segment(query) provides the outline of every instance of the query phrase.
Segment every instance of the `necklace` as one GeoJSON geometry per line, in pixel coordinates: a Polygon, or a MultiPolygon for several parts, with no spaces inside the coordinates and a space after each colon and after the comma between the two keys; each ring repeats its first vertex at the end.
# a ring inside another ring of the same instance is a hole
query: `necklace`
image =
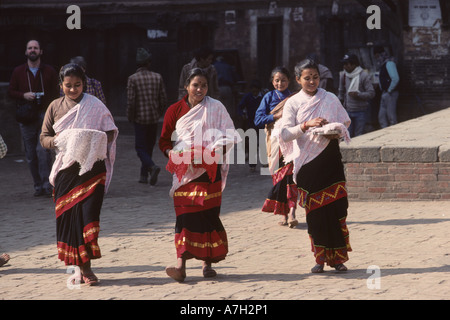
{"type": "MultiPolygon", "coordinates": [[[[284,98],[280,97],[280,93],[279,95],[278,90],[275,90],[275,92],[280,102],[284,100],[284,98]]],[[[289,90],[288,93],[289,95],[289,90]]]]}

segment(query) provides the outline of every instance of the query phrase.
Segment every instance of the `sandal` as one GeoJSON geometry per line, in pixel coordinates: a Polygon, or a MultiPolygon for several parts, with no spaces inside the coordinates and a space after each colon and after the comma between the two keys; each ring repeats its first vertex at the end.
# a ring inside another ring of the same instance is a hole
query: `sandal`
{"type": "Polygon", "coordinates": [[[7,263],[8,263],[9,259],[10,261],[10,257],[7,253],[3,253],[0,257],[0,266],[2,266],[7,263]]]}
{"type": "Polygon", "coordinates": [[[316,264],[311,270],[312,273],[323,273],[324,271],[324,265],[320,264],[316,264]]]}
{"type": "Polygon", "coordinates": [[[214,269],[213,270],[211,266],[207,266],[203,268],[203,275],[205,278],[209,278],[214,277],[218,274],[217,273],[214,269]]]}
{"type": "Polygon", "coordinates": [[[89,286],[93,286],[98,285],[100,281],[99,280],[95,275],[96,274],[90,273],[92,274],[84,275],[83,273],[82,278],[82,282],[89,286]]]}
{"type": "Polygon", "coordinates": [[[341,263],[342,264],[338,264],[333,267],[338,271],[343,272],[344,272],[348,270],[346,266],[345,265],[341,263]]]}
{"type": "Polygon", "coordinates": [[[167,275],[173,279],[179,282],[183,282],[186,277],[186,275],[185,271],[182,270],[175,267],[166,267],[166,269],[165,270],[167,275]]]}

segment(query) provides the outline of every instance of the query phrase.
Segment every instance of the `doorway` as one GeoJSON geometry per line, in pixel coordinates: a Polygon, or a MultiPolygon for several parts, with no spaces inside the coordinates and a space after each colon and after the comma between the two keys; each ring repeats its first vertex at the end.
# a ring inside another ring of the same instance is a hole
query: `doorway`
{"type": "Polygon", "coordinates": [[[269,90],[273,90],[270,80],[270,74],[273,68],[274,68],[282,63],[282,17],[277,18],[258,18],[257,37],[257,60],[258,77],[263,85],[263,87],[267,87],[269,90]]]}

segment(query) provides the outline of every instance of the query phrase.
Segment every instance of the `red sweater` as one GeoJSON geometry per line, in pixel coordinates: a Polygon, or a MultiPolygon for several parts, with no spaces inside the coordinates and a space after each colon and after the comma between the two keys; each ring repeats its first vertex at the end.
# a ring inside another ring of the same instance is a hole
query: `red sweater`
{"type": "Polygon", "coordinates": [[[171,150],[173,147],[173,143],[171,140],[172,135],[175,130],[176,124],[179,119],[183,116],[190,111],[190,107],[186,104],[185,98],[184,98],[172,105],[168,108],[165,114],[161,133],[159,143],[159,147],[162,152],[167,156],[165,152],[167,149],[171,150]]]}

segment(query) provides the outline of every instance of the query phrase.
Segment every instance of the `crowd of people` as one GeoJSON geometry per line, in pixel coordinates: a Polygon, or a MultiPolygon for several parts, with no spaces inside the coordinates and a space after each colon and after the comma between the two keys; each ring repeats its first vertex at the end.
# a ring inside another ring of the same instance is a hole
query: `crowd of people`
{"type": "MultiPolygon", "coordinates": [[[[228,90],[232,83],[232,71],[225,77],[222,70],[228,70],[221,59],[217,61],[220,77],[213,64],[214,52],[201,47],[191,62],[184,65],[180,73],[178,101],[169,107],[163,77],[151,69],[152,54],[143,48],[138,48],[136,54],[136,72],[128,77],[126,114],[135,131],[135,149],[141,164],[139,182],[156,185],[161,168],[152,160],[155,143],[167,158],[166,169],[174,176],[169,194],[173,198],[176,217],[175,231],[176,265],[165,268],[167,275],[180,283],[186,278],[186,261],[193,258],[201,260],[204,278],[217,275],[211,264],[224,260],[228,252],[227,233],[220,219],[220,207],[230,165],[229,152],[241,139],[234,122],[235,116],[241,117],[243,129],[265,129],[268,166],[273,183],[261,210],[282,216],[279,225],[294,228],[298,223],[296,216],[297,204],[305,209],[307,225],[315,260],[312,273],[323,273],[325,263],[339,271],[347,271],[346,262],[351,249],[346,221],[348,205],[344,172],[338,142],[363,133],[367,103],[376,95],[370,77],[361,67],[357,55],[346,54],[342,60],[344,70],[340,73],[338,97],[334,94],[333,76],[313,53],[295,66],[294,77],[284,66],[275,67],[271,74],[272,90],[264,90],[258,80],[253,80],[247,92],[236,106],[221,96],[230,94],[228,90]],[[158,121],[163,115],[164,121],[158,142],[158,121]],[[300,91],[290,91],[291,83],[297,84],[300,91]]],[[[68,265],[80,266],[80,281],[93,286],[99,282],[91,267],[91,260],[102,257],[98,242],[101,205],[113,175],[118,129],[109,110],[99,81],[86,76],[87,64],[83,57],[75,57],[58,72],[41,61],[43,51],[38,40],[30,40],[26,46],[26,63],[14,69],[9,88],[9,95],[17,101],[17,116],[25,147],[26,158],[34,181],[35,196],[52,195],[55,203],[58,257],[68,265]]],[[[398,77],[394,63],[382,52],[377,52],[381,59],[379,78],[381,91],[380,125],[394,125],[398,77]]],[[[11,258],[4,253],[0,258],[2,266],[11,258]]],[[[255,171],[256,164],[252,162],[249,170],[255,171]]]]}

